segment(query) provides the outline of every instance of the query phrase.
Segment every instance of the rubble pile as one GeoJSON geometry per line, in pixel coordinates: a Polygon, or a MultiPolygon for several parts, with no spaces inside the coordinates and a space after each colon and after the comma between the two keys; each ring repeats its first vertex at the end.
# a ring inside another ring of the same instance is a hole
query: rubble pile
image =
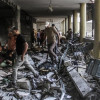
{"type": "Polygon", "coordinates": [[[84,58],[84,54],[80,51],[75,51],[76,48],[70,48],[70,45],[63,44],[59,49],[63,56],[59,55],[59,63],[57,64],[52,64],[52,63],[49,57],[47,57],[47,52],[44,51],[46,50],[41,50],[41,51],[37,49],[37,52],[31,51],[28,52],[29,56],[29,61],[33,67],[34,65],[35,67],[35,69],[39,72],[39,76],[37,77],[35,77],[28,69],[27,70],[23,64],[19,70],[18,69],[18,74],[17,87],[13,86],[12,81],[12,68],[0,68],[0,100],[99,100],[98,98],[100,97],[99,92],[100,94],[100,87],[99,85],[100,81],[98,80],[96,80],[91,76],[87,74],[86,73],[86,69],[87,65],[85,62],[84,58]]]}

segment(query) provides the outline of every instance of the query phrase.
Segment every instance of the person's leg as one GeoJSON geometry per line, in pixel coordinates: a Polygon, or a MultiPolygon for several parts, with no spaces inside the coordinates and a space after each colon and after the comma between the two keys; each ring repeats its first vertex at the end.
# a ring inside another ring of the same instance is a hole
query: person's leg
{"type": "Polygon", "coordinates": [[[22,65],[24,61],[21,61],[21,56],[17,56],[19,57],[17,58],[13,67],[13,75],[12,73],[13,77],[13,83],[17,84],[16,83],[17,79],[17,74],[18,68],[22,65]]]}
{"type": "Polygon", "coordinates": [[[50,50],[49,51],[51,55],[55,58],[58,56],[53,52],[55,51],[53,51],[56,45],[56,43],[52,43],[50,47],[50,50]]]}
{"type": "Polygon", "coordinates": [[[55,46],[54,51],[56,55],[57,52],[57,43],[55,43],[55,46]]]}
{"type": "Polygon", "coordinates": [[[50,48],[52,44],[48,44],[48,49],[47,60],[48,58],[48,54],[49,56],[50,57],[52,62],[53,62],[53,57],[50,51],[50,48]]]}
{"type": "Polygon", "coordinates": [[[26,66],[28,68],[32,71],[35,76],[38,76],[38,72],[34,69],[28,60],[28,54],[26,54],[24,59],[25,59],[24,63],[26,66]]]}
{"type": "Polygon", "coordinates": [[[52,61],[53,61],[53,56],[55,58],[58,63],[58,57],[57,56],[53,51],[53,50],[55,47],[56,43],[51,43],[53,44],[49,44],[49,48],[48,52],[49,50],[49,55],[52,61]]]}

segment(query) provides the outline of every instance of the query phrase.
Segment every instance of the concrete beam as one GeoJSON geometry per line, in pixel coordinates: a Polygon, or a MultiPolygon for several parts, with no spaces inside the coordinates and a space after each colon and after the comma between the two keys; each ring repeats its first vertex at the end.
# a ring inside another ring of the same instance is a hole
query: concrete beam
{"type": "Polygon", "coordinates": [[[83,79],[76,70],[69,66],[68,68],[67,66],[67,71],[68,71],[71,78],[74,83],[76,88],[79,92],[82,97],[84,97],[89,93],[92,91],[92,90],[83,79]]]}

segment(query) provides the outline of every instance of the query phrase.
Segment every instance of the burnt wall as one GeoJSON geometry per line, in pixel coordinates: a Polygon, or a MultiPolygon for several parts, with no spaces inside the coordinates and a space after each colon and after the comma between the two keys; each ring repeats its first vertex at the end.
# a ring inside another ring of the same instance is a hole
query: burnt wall
{"type": "Polygon", "coordinates": [[[14,4],[13,6],[11,2],[11,4],[6,2],[0,1],[0,41],[2,44],[6,44],[5,43],[8,39],[8,29],[11,25],[12,27],[13,18],[15,14],[16,7],[14,4]]]}
{"type": "Polygon", "coordinates": [[[10,21],[10,19],[4,18],[0,18],[0,40],[2,44],[5,44],[6,40],[7,42],[8,36],[8,29],[11,24],[10,21]]]}
{"type": "Polygon", "coordinates": [[[33,17],[29,15],[25,12],[23,11],[21,11],[21,34],[23,34],[30,47],[31,47],[31,43],[32,41],[31,37],[33,26],[33,22],[35,22],[35,19],[31,18],[33,17]]]}

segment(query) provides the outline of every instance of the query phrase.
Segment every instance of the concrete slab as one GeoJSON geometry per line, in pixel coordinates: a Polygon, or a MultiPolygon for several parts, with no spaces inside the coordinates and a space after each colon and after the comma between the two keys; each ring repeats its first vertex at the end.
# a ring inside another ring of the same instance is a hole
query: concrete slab
{"type": "Polygon", "coordinates": [[[68,71],[70,76],[72,79],[72,80],[74,83],[77,89],[83,98],[84,97],[88,94],[88,93],[92,91],[92,90],[87,84],[84,80],[79,74],[76,70],[69,66],[67,69],[67,71],[68,71]]]}
{"type": "Polygon", "coordinates": [[[19,79],[17,82],[18,87],[22,89],[25,89],[30,91],[32,88],[30,81],[26,78],[21,78],[23,79],[19,79]]]}

